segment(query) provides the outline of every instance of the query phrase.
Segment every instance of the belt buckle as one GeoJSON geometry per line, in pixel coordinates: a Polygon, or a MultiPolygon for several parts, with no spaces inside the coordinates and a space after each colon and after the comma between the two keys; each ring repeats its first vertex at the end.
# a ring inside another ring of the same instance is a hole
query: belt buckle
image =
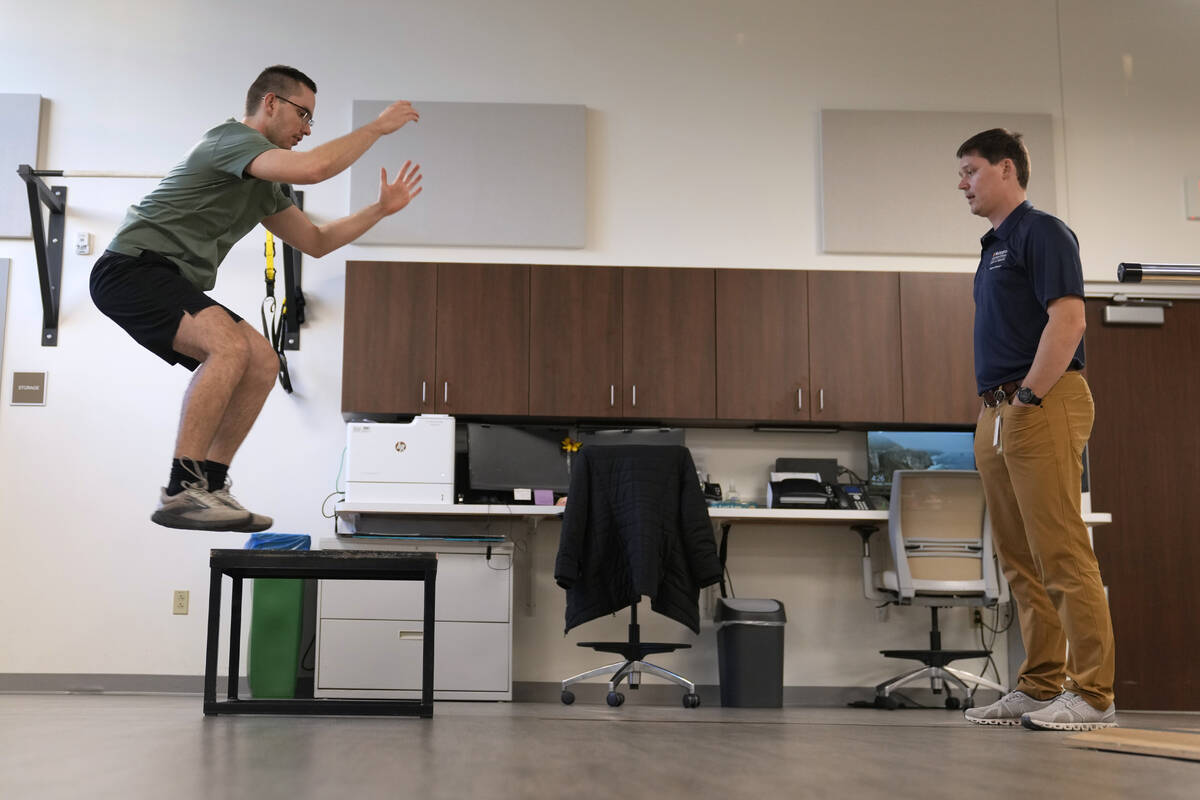
{"type": "Polygon", "coordinates": [[[1007,394],[1002,387],[996,387],[991,394],[995,406],[997,407],[1005,401],[1007,394]]]}

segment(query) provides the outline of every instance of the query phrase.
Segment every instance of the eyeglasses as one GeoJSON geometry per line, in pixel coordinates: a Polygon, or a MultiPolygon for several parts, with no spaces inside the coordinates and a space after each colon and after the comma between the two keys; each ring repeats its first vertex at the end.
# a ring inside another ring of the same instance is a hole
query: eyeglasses
{"type": "Polygon", "coordinates": [[[313,116],[311,111],[303,106],[296,103],[280,95],[276,95],[277,99],[282,100],[293,106],[299,110],[301,120],[311,128],[314,124],[313,116]]]}

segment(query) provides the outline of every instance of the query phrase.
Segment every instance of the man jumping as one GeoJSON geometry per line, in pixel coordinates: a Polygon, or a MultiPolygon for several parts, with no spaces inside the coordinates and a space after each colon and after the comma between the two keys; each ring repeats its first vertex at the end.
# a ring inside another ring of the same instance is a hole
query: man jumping
{"type": "Polygon", "coordinates": [[[229,466],[274,385],[280,362],[274,348],[252,325],[205,294],[214,287],[218,267],[230,248],[259,223],[293,247],[317,258],[357,239],[382,219],[401,210],[421,191],[419,167],[407,161],[391,183],[382,169],[378,200],[350,215],[318,227],[289,198],[282,184],[318,184],[352,165],[378,139],[420,118],[408,101],[391,104],[373,122],[304,153],[291,150],[312,130],[316,84],[298,69],[279,65],[265,69],[248,89],[243,120],[230,119],[209,130],[148,196],[129,208],[117,232],[91,273],[90,293],[97,307],[143,346],[170,364],[181,364],[195,373],[184,395],[169,481],[150,519],[163,526],[196,530],[261,531],[272,526],[272,518],[248,511],[230,493],[229,466]]]}

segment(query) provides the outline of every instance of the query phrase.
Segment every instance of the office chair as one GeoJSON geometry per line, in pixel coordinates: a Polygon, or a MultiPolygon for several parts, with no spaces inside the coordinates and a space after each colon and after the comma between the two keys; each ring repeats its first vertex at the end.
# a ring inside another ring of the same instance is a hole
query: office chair
{"type": "Polygon", "coordinates": [[[960,607],[992,607],[1002,600],[1003,580],[996,569],[991,530],[979,473],[973,470],[896,470],[893,475],[888,533],[893,569],[875,571],[868,546],[863,551],[864,592],[867,598],[888,604],[925,606],[931,609],[930,647],[924,650],[880,650],[884,657],[918,660],[924,665],[876,685],[876,706],[895,709],[897,704],[891,693],[902,686],[928,676],[935,695],[947,688],[946,708],[972,707],[976,689],[981,685],[1006,694],[1007,688],[986,678],[949,666],[955,660],[991,657],[991,650],[943,650],[938,625],[938,608],[960,607]],[[963,692],[962,702],[950,693],[949,684],[963,692]]]}
{"type": "Polygon", "coordinates": [[[628,627],[628,642],[579,642],[577,646],[594,649],[599,652],[619,653],[624,659],[562,680],[561,701],[567,705],[574,703],[576,697],[569,687],[576,683],[598,676],[611,675],[606,700],[609,706],[618,707],[624,703],[625,695],[618,690],[622,681],[627,681],[630,689],[635,691],[639,688],[643,671],[677,684],[685,689],[682,701],[683,708],[697,708],[701,701],[695,690],[695,684],[684,677],[645,660],[646,656],[690,648],[691,644],[640,642],[640,629],[637,619],[637,602],[630,604],[630,623],[628,627]]]}
{"type": "Polygon", "coordinates": [[[692,681],[644,659],[649,655],[689,648],[690,644],[641,641],[637,613],[642,596],[649,596],[652,608],[699,633],[699,588],[718,582],[722,571],[711,523],[690,452],[683,446],[612,445],[583,447],[574,458],[555,567],[555,581],[567,592],[566,631],[582,623],[630,607],[630,620],[626,642],[578,642],[578,646],[621,655],[623,660],[575,675],[561,682],[563,704],[575,702],[570,686],[596,676],[611,675],[606,702],[613,707],[622,705],[625,698],[618,688],[624,680],[632,690],[639,688],[643,671],[684,687],[683,707],[694,708],[701,704],[692,681]]]}

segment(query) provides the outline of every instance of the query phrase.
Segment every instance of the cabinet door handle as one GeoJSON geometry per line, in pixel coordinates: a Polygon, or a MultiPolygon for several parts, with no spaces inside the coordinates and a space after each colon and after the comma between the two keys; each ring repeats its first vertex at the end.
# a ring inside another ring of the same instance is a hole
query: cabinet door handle
{"type": "Polygon", "coordinates": [[[632,387],[632,406],[636,407],[636,383],[632,387]]]}
{"type": "Polygon", "coordinates": [[[427,382],[422,380],[422,388],[421,403],[423,406],[426,402],[426,386],[427,382]]]}
{"type": "Polygon", "coordinates": [[[615,406],[615,384],[610,384],[610,408],[615,406]]]}
{"type": "Polygon", "coordinates": [[[798,410],[802,410],[803,406],[802,401],[802,388],[798,388],[797,393],[797,402],[798,410]]]}
{"type": "Polygon", "coordinates": [[[823,411],[824,407],[823,394],[823,389],[819,389],[819,410],[823,411]]]}
{"type": "Polygon", "coordinates": [[[444,384],[444,404],[448,403],[448,380],[444,384]]]}

